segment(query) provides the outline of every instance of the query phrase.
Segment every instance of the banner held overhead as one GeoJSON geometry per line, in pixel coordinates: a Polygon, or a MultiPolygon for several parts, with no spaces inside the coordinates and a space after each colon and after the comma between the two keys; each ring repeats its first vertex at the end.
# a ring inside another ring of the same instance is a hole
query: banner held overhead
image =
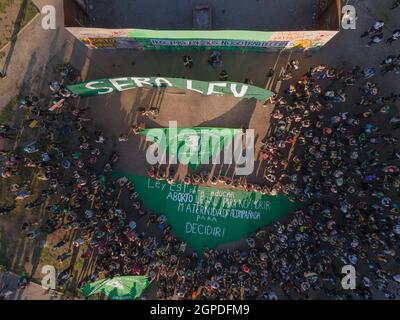
{"type": "Polygon", "coordinates": [[[194,91],[204,95],[230,95],[239,98],[254,98],[263,102],[275,94],[271,91],[251,85],[233,82],[210,82],[177,78],[149,77],[123,77],[118,78],[94,80],[68,86],[67,88],[73,93],[82,97],[95,96],[128,90],[138,88],[155,88],[160,87],[164,88],[173,87],[185,90],[194,91]]]}
{"type": "Polygon", "coordinates": [[[157,144],[160,150],[157,152],[164,153],[169,153],[169,155],[178,158],[185,158],[187,162],[182,164],[188,165],[190,169],[195,169],[202,164],[210,164],[211,158],[223,150],[224,147],[233,144],[235,138],[238,134],[242,135],[242,129],[194,127],[192,128],[176,128],[176,132],[174,132],[169,128],[162,128],[144,129],[140,131],[140,135],[146,137],[146,140],[157,144]],[[171,143],[176,145],[176,150],[173,148],[169,148],[171,143]],[[177,157],[180,153],[181,157],[177,157]]]}
{"type": "Polygon", "coordinates": [[[91,283],[87,284],[82,288],[82,292],[86,298],[94,294],[101,293],[105,294],[112,300],[132,300],[137,298],[141,296],[144,290],[149,286],[150,282],[146,276],[123,276],[119,277],[115,277],[111,279],[104,279],[91,283]]]}

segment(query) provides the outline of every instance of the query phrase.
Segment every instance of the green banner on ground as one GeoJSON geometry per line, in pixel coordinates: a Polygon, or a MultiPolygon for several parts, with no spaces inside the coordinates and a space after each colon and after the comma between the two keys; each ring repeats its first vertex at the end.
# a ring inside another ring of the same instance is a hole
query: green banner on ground
{"type": "Polygon", "coordinates": [[[147,77],[123,77],[121,78],[105,79],[95,80],[67,86],[68,89],[75,94],[84,97],[91,96],[95,96],[139,88],[175,87],[180,89],[193,91],[205,95],[230,95],[241,99],[248,98],[253,98],[264,101],[275,94],[268,90],[256,86],[233,82],[210,82],[177,78],[147,77]]]}
{"type": "MultiPolygon", "coordinates": [[[[187,165],[192,169],[195,169],[202,164],[210,164],[212,157],[218,154],[223,150],[224,146],[232,146],[234,138],[238,134],[242,134],[242,129],[218,128],[195,127],[191,128],[177,128],[174,131],[169,128],[161,128],[145,129],[141,130],[140,135],[145,136],[147,140],[158,144],[159,152],[166,152],[178,159],[180,163],[187,165]],[[176,148],[170,147],[175,141],[176,148]]],[[[230,147],[230,154],[232,154],[232,147],[230,147]]]]}
{"type": "Polygon", "coordinates": [[[98,293],[102,293],[106,295],[113,300],[132,300],[140,297],[143,292],[148,286],[149,282],[146,276],[125,276],[121,277],[117,277],[110,279],[103,279],[86,285],[82,288],[82,292],[85,297],[98,293]]]}
{"type": "Polygon", "coordinates": [[[159,181],[151,178],[120,173],[114,173],[115,179],[125,177],[134,183],[136,192],[146,208],[158,215],[165,215],[167,224],[171,225],[177,237],[184,241],[200,255],[206,247],[212,249],[222,244],[239,240],[293,211],[300,204],[292,202],[285,195],[273,196],[265,196],[259,193],[181,184],[180,183],[171,185],[164,181],[159,181]]]}

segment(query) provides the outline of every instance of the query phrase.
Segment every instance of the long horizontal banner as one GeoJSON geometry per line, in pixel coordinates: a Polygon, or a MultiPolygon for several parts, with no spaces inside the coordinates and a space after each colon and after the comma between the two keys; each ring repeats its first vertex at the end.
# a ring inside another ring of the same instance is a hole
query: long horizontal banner
{"type": "Polygon", "coordinates": [[[165,181],[160,181],[147,177],[119,173],[115,173],[114,178],[126,177],[133,182],[139,198],[145,207],[155,214],[166,216],[166,223],[170,225],[179,239],[185,242],[200,255],[206,247],[211,249],[223,244],[239,240],[293,211],[300,203],[291,202],[286,195],[266,196],[259,193],[182,184],[178,183],[169,184],[165,181]]]}
{"type": "Polygon", "coordinates": [[[264,51],[274,49],[280,50],[287,48],[317,48],[323,46],[333,37],[339,32],[335,30],[284,31],[273,31],[227,30],[161,30],[139,29],[114,29],[92,28],[68,28],[69,31],[77,38],[91,48],[129,48],[143,50],[187,50],[188,48],[194,50],[206,50],[210,49],[227,50],[256,51],[264,51]]]}
{"type": "Polygon", "coordinates": [[[137,88],[173,87],[185,90],[193,91],[205,95],[230,95],[239,98],[253,98],[264,101],[275,94],[268,90],[256,86],[233,82],[210,82],[177,78],[149,77],[123,77],[119,78],[94,80],[68,86],[68,89],[75,94],[83,97],[100,95],[124,91],[137,88]]]}

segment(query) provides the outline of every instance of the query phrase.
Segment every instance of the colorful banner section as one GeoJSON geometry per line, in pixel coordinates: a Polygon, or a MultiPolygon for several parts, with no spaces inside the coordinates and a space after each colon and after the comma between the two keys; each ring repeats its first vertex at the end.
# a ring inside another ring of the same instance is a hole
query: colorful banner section
{"type": "Polygon", "coordinates": [[[91,48],[130,48],[144,50],[200,50],[204,49],[255,51],[264,51],[274,49],[297,48],[315,48],[323,46],[337,34],[337,30],[282,31],[273,32],[265,31],[231,30],[218,30],[214,31],[206,30],[160,30],[138,29],[114,29],[92,28],[67,28],[73,35],[91,48]]]}
{"type": "Polygon", "coordinates": [[[125,177],[135,184],[135,190],[146,208],[158,215],[165,215],[167,224],[171,225],[177,237],[188,244],[191,248],[201,255],[206,247],[212,249],[222,244],[239,240],[293,211],[300,204],[289,201],[288,197],[282,195],[276,196],[265,196],[259,193],[198,186],[175,183],[171,185],[164,181],[160,181],[146,177],[120,173],[114,173],[115,179],[125,177]]]}
{"type": "Polygon", "coordinates": [[[141,296],[144,290],[149,286],[149,282],[146,276],[125,276],[121,277],[115,277],[111,279],[103,279],[86,285],[82,288],[82,292],[85,297],[88,297],[94,294],[102,293],[109,297],[112,300],[132,300],[137,298],[141,296]]]}
{"type": "Polygon", "coordinates": [[[264,101],[273,95],[273,92],[255,86],[232,82],[209,82],[176,78],[148,77],[124,77],[120,78],[103,79],[84,82],[68,86],[68,89],[75,94],[84,97],[91,96],[95,96],[117,92],[121,92],[132,89],[139,88],[172,87],[196,92],[205,95],[230,95],[239,98],[255,98],[258,100],[264,101]]]}
{"type": "Polygon", "coordinates": [[[173,129],[167,128],[163,128],[145,129],[141,130],[140,135],[145,136],[147,140],[156,143],[159,149],[159,153],[165,153],[165,156],[174,157],[181,163],[187,165],[192,169],[195,169],[202,164],[210,164],[212,157],[218,154],[223,150],[224,146],[230,146],[229,150],[232,155],[233,141],[237,134],[242,134],[242,129],[218,128],[195,127],[191,128],[177,128],[173,129]],[[171,147],[171,144],[176,146],[171,147]]]}

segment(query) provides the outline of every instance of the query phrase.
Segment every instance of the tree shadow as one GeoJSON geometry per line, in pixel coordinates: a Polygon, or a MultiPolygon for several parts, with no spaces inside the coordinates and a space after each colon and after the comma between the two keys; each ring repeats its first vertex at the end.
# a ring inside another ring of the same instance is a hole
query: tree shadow
{"type": "Polygon", "coordinates": [[[2,70],[0,74],[1,77],[5,77],[7,74],[9,64],[13,55],[18,37],[18,34],[21,29],[23,20],[25,16],[27,7],[28,5],[28,0],[23,0],[21,4],[19,12],[15,22],[13,31],[11,37],[11,43],[10,48],[7,54],[2,70]]]}

